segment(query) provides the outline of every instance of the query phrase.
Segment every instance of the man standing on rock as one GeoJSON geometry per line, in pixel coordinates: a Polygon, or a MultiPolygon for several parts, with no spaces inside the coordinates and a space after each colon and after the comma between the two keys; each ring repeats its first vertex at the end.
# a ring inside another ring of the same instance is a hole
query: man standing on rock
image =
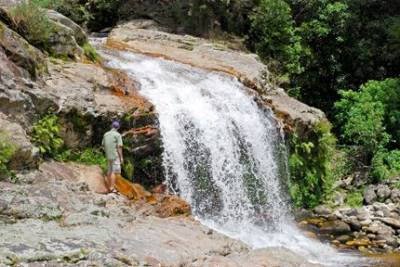
{"type": "Polygon", "coordinates": [[[107,177],[105,181],[107,189],[111,192],[115,192],[116,174],[121,174],[121,164],[123,164],[123,160],[122,145],[123,147],[122,137],[118,130],[120,127],[120,123],[117,121],[113,121],[111,130],[105,133],[103,137],[102,144],[104,148],[108,165],[107,177]]]}

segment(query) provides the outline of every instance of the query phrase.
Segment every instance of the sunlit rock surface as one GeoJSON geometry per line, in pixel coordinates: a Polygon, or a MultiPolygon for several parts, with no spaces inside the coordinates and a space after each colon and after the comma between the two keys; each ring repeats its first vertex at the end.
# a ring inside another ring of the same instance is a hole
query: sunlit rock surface
{"type": "Polygon", "coordinates": [[[248,253],[249,249],[241,242],[228,238],[209,229],[187,216],[163,218],[162,214],[157,214],[157,209],[168,210],[164,205],[153,205],[143,202],[134,202],[120,195],[114,194],[105,195],[92,192],[102,184],[98,168],[74,164],[46,163],[37,171],[18,176],[20,181],[16,184],[0,181],[0,247],[0,264],[17,264],[21,266],[86,266],[90,265],[103,266],[209,266],[217,265],[199,265],[195,262],[209,262],[215,258],[225,262],[233,262],[237,265],[226,266],[250,266],[248,260],[257,264],[252,266],[316,266],[311,264],[305,264],[303,259],[284,249],[267,249],[248,253]]]}

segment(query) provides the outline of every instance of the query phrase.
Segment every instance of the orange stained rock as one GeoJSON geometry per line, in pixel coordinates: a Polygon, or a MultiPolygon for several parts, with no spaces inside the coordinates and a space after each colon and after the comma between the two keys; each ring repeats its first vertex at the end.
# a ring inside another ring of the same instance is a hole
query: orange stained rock
{"type": "Polygon", "coordinates": [[[158,129],[154,127],[150,126],[146,126],[144,127],[131,129],[123,133],[123,137],[124,136],[131,134],[136,135],[140,135],[151,136],[158,133],[158,129]]]}
{"type": "Polygon", "coordinates": [[[132,183],[127,180],[120,175],[118,173],[116,176],[116,182],[115,186],[118,191],[129,199],[136,200],[145,200],[150,203],[154,203],[155,199],[151,194],[151,193],[145,190],[140,184],[132,183]]]}
{"type": "Polygon", "coordinates": [[[139,108],[143,110],[151,110],[152,105],[149,101],[138,93],[137,86],[135,80],[131,77],[125,72],[121,70],[113,69],[103,66],[102,66],[104,70],[106,70],[113,94],[117,96],[128,106],[133,106],[139,108]]]}
{"type": "Polygon", "coordinates": [[[155,210],[159,217],[163,218],[176,216],[180,215],[187,216],[191,214],[191,209],[190,204],[189,204],[184,200],[177,196],[173,195],[163,195],[159,201],[159,205],[155,208],[155,210]]]}

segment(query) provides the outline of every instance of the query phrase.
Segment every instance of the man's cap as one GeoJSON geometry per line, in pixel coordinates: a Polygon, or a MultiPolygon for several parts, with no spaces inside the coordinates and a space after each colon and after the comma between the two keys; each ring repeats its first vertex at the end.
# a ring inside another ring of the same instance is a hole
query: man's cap
{"type": "Polygon", "coordinates": [[[119,121],[116,120],[112,122],[112,127],[116,129],[119,129],[120,127],[120,125],[119,121]]]}

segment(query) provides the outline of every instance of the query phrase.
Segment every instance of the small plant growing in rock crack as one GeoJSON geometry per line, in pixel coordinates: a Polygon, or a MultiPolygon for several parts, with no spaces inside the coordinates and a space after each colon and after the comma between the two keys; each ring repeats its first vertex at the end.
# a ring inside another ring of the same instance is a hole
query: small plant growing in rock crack
{"type": "Polygon", "coordinates": [[[9,139],[5,133],[0,132],[0,178],[3,178],[8,176],[12,177],[15,176],[8,168],[8,164],[10,160],[14,154],[16,150],[15,146],[10,143],[9,139]]]}
{"type": "Polygon", "coordinates": [[[347,205],[353,208],[360,207],[362,206],[363,202],[363,196],[361,192],[357,190],[353,190],[355,191],[350,191],[346,196],[345,201],[346,205],[347,205]]]}
{"type": "Polygon", "coordinates": [[[58,123],[59,118],[54,114],[48,114],[42,118],[33,125],[32,132],[32,141],[37,145],[39,149],[41,154],[46,157],[55,157],[61,150],[64,144],[63,140],[59,134],[60,131],[58,123]]]}
{"type": "Polygon", "coordinates": [[[95,63],[100,62],[101,60],[100,56],[95,49],[95,48],[88,43],[84,43],[82,47],[84,51],[84,55],[91,61],[95,63]]]}

